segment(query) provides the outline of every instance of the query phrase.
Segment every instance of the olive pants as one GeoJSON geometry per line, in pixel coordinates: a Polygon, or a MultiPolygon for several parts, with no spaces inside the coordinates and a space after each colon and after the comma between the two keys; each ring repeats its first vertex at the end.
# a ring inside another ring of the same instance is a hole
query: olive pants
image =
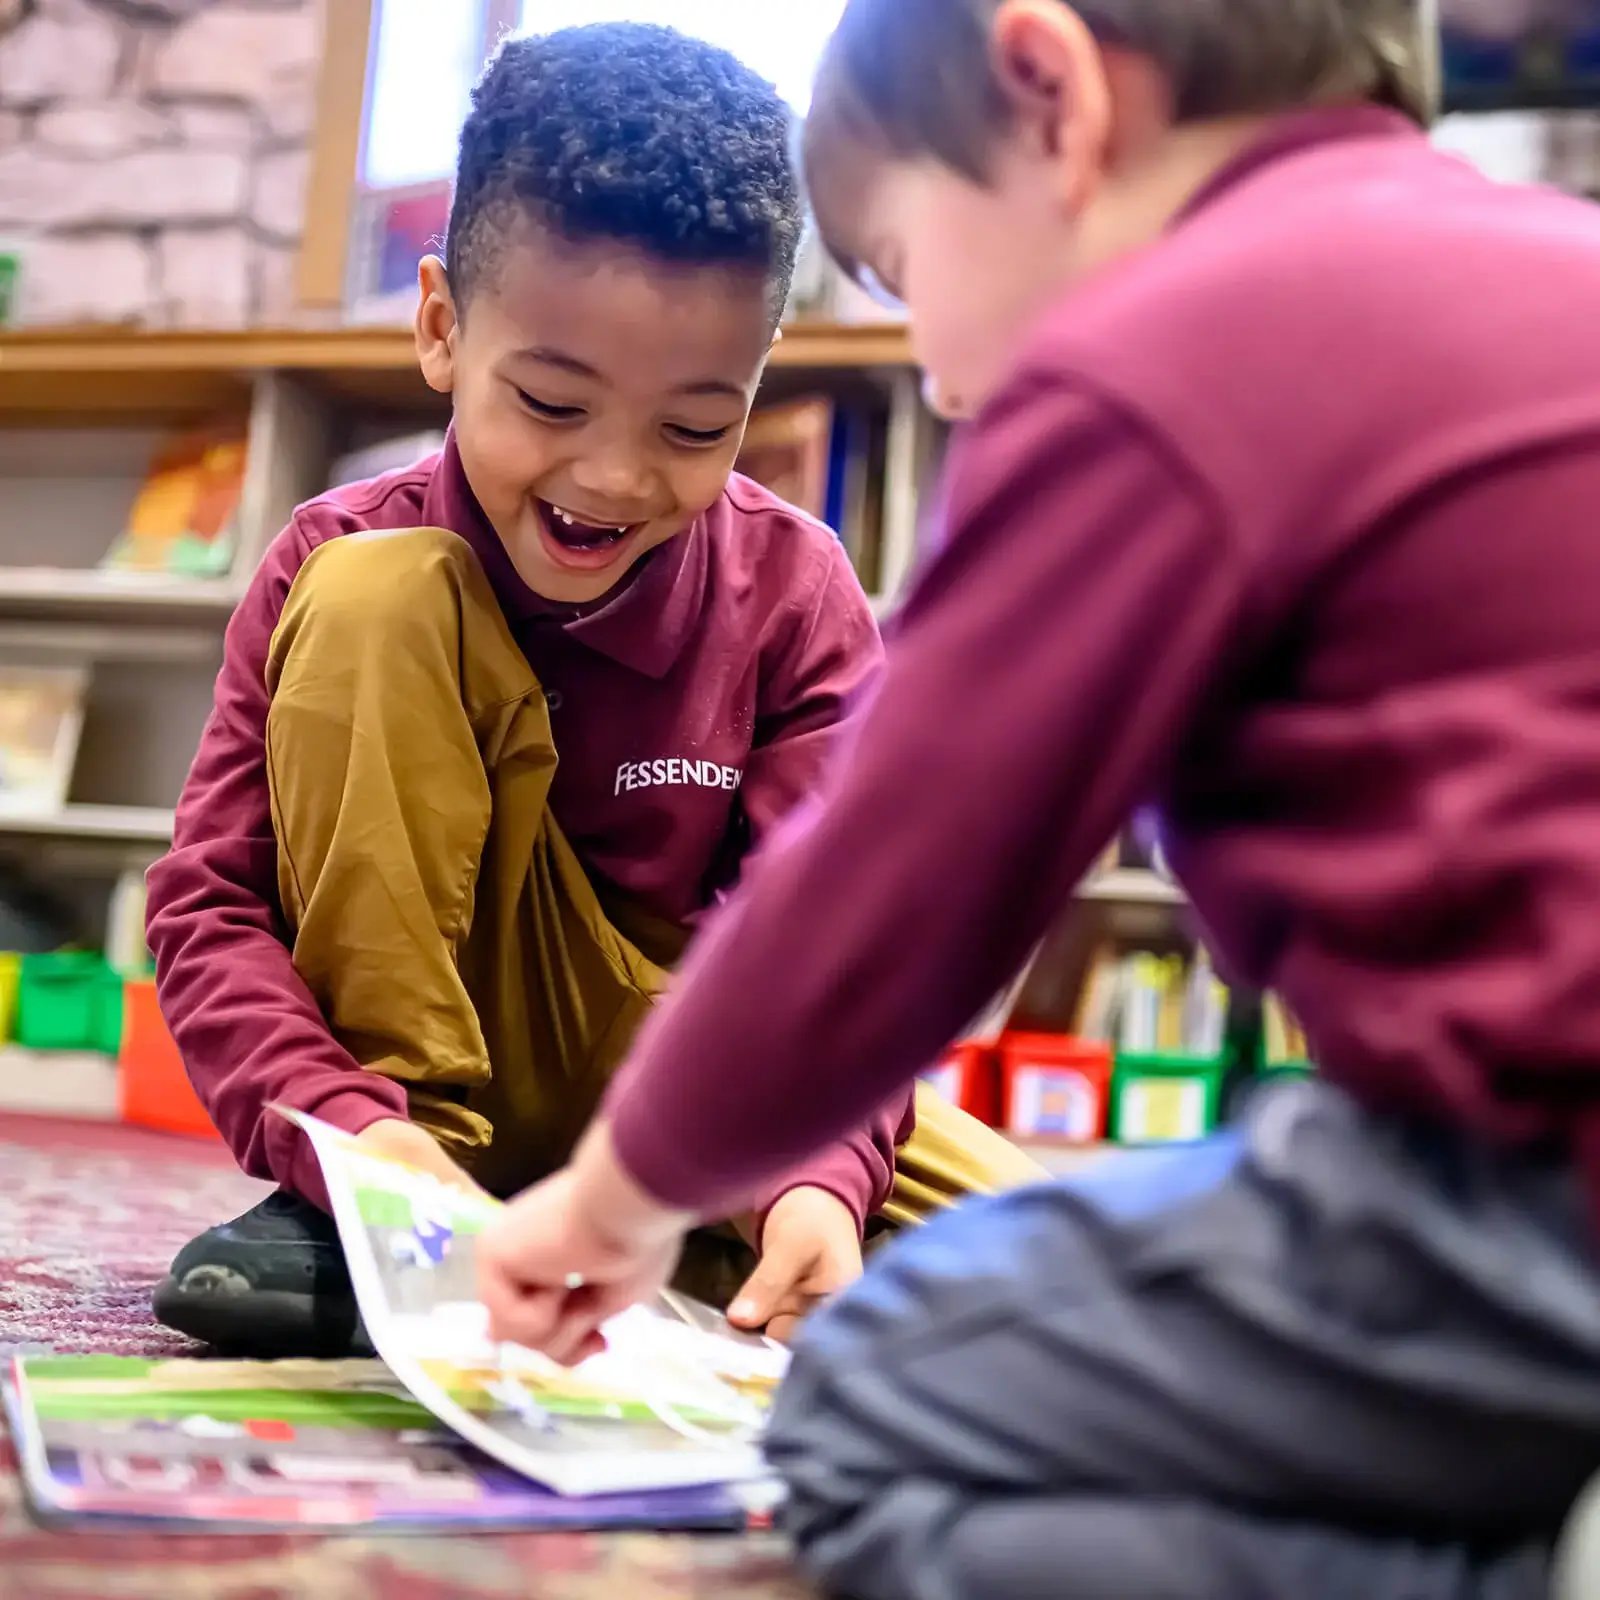
{"type": "MultiPolygon", "coordinates": [[[[282,903],[293,934],[293,960],[337,1036],[363,1067],[406,1085],[412,1116],[491,1193],[510,1194],[561,1166],[588,1121],[685,943],[683,933],[611,893],[603,901],[548,807],[557,758],[545,697],[467,544],[448,531],[426,528],[332,539],[311,555],[294,582],[270,648],[267,754],[282,903]]],[[[897,1225],[919,1220],[972,1192],[992,1192],[1042,1177],[1041,1170],[996,1133],[931,1094],[918,1093],[916,1131],[898,1153],[897,1178],[883,1217],[897,1225]]],[[[720,1299],[738,1285],[739,1261],[709,1283],[701,1272],[693,1286],[720,1299]]]]}

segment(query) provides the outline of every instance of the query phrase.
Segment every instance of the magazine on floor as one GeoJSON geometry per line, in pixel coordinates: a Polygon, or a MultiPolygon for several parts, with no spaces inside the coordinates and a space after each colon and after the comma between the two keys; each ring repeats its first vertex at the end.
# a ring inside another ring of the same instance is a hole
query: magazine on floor
{"type": "Polygon", "coordinates": [[[295,1114],[321,1160],[361,1310],[379,1362],[129,1361],[115,1358],[23,1356],[13,1360],[5,1395],[30,1502],[40,1514],[232,1525],[616,1527],[739,1527],[770,1509],[776,1497],[759,1449],[764,1419],[788,1358],[772,1341],[732,1330],[718,1313],[670,1292],[605,1324],[605,1351],[568,1370],[531,1351],[492,1342],[476,1293],[475,1242],[501,1209],[498,1201],[368,1153],[329,1125],[295,1114]]]}
{"type": "Polygon", "coordinates": [[[523,1530],[734,1529],[749,1525],[754,1504],[743,1491],[720,1485],[662,1492],[569,1498],[535,1483],[468,1446],[408,1392],[380,1361],[239,1362],[83,1356],[15,1358],[5,1397],[29,1508],[43,1523],[133,1525],[189,1531],[302,1530],[384,1532],[523,1530]]]}

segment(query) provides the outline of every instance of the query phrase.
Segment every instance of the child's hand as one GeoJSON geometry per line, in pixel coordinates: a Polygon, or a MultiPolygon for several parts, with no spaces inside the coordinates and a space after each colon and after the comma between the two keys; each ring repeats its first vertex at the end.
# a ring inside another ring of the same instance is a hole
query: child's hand
{"type": "Polygon", "coordinates": [[[427,1131],[416,1124],[396,1118],[386,1118],[370,1125],[354,1138],[356,1145],[367,1154],[401,1163],[431,1175],[452,1186],[481,1194],[481,1189],[467,1173],[451,1159],[427,1131]]]}
{"type": "Polygon", "coordinates": [[[684,1231],[694,1217],[661,1205],[633,1180],[613,1151],[608,1126],[600,1122],[584,1137],[571,1165],[521,1194],[477,1243],[480,1297],[489,1311],[492,1338],[534,1348],[570,1365],[604,1347],[598,1329],[604,1321],[637,1301],[649,1299],[666,1284],[680,1251],[684,1231]]]}
{"type": "Polygon", "coordinates": [[[788,1343],[806,1313],[857,1278],[863,1269],[858,1227],[853,1213],[829,1191],[805,1185],[786,1192],[769,1211],[763,1233],[761,1261],[728,1310],[729,1321],[747,1330],[765,1330],[769,1337],[788,1343]]]}

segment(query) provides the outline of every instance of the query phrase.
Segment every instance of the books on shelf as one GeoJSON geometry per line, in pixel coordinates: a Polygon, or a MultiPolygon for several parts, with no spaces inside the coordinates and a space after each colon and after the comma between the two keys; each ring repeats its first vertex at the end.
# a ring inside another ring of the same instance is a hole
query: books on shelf
{"type": "Polygon", "coordinates": [[[1551,5],[1448,6],[1442,26],[1442,62],[1446,105],[1505,107],[1521,104],[1558,104],[1589,108],[1600,94],[1600,10],[1589,0],[1551,5]]]}
{"type": "Polygon", "coordinates": [[[248,458],[246,423],[229,421],[183,431],[170,437],[155,454],[122,531],[101,563],[107,571],[182,577],[220,577],[231,571],[238,535],[238,516],[248,458]]]}
{"type": "Polygon", "coordinates": [[[1267,1067],[1303,1064],[1311,1060],[1310,1047],[1304,1031],[1279,997],[1269,993],[1262,999],[1262,1060],[1267,1067]]]}
{"type": "Polygon", "coordinates": [[[791,504],[824,522],[837,533],[868,592],[875,588],[885,501],[885,419],[879,409],[840,403],[829,397],[812,395],[755,410],[751,415],[736,469],[791,504]]]}
{"type": "Polygon", "coordinates": [[[145,1520],[162,1525],[464,1527],[741,1527],[769,1512],[777,1496],[758,1449],[763,1420],[788,1356],[769,1340],[732,1331],[717,1313],[669,1292],[606,1323],[606,1350],[569,1370],[531,1352],[494,1344],[475,1294],[475,1242],[499,1211],[499,1202],[361,1151],[352,1140],[314,1119],[294,1116],[319,1153],[364,1320],[381,1361],[279,1363],[149,1362],[21,1356],[14,1359],[5,1392],[30,1503],[45,1518],[145,1520]]]}
{"type": "Polygon", "coordinates": [[[1081,1039],[1114,1045],[1119,1052],[1135,1055],[1176,1055],[1211,1058],[1223,1052],[1230,993],[1217,977],[1203,948],[1187,956],[1137,950],[1125,952],[1108,943],[1095,950],[1079,995],[1071,1032],[1081,1039]]]}
{"type": "Polygon", "coordinates": [[[81,735],[88,674],[84,668],[43,668],[0,664],[0,818],[37,816],[58,813],[66,801],[81,735]]]}

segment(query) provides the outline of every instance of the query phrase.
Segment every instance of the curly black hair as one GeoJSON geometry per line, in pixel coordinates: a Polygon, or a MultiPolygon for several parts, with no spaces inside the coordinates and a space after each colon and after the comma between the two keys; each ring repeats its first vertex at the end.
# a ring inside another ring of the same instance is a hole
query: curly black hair
{"type": "Polygon", "coordinates": [[[792,114],[774,89],[729,52],[665,27],[617,22],[584,26],[503,42],[476,86],[462,135],[447,247],[447,271],[462,305],[491,263],[512,217],[525,214],[572,241],[616,240],[677,263],[749,265],[770,275],[778,314],[787,295],[802,232],[802,208],[789,158],[792,114]]]}

